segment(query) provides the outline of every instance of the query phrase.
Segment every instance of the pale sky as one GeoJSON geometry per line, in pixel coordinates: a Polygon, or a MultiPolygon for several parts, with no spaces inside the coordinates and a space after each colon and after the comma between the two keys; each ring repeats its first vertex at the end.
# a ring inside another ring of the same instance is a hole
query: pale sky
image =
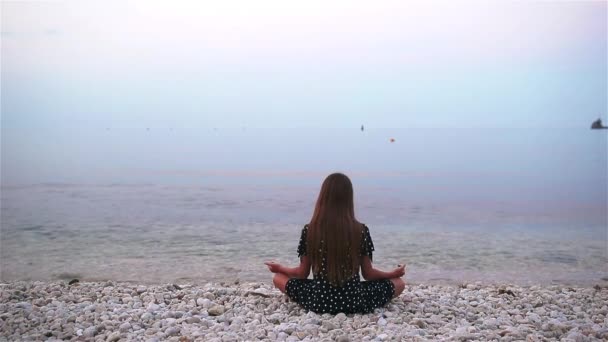
{"type": "Polygon", "coordinates": [[[171,123],[176,125],[294,127],[305,126],[338,127],[372,120],[380,127],[445,126],[539,126],[549,121],[556,126],[587,126],[591,119],[606,115],[606,1],[539,2],[531,1],[329,1],[180,1],[2,1],[2,122],[7,130],[14,124],[75,124],[79,121],[111,126],[145,122],[149,125],[171,123]]]}

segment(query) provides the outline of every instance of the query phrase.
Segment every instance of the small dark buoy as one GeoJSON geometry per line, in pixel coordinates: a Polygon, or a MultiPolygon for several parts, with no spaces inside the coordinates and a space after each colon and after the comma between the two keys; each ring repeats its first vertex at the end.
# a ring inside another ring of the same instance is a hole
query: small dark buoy
{"type": "Polygon", "coordinates": [[[395,139],[394,138],[390,138],[390,142],[393,143],[395,142],[395,139]]]}
{"type": "Polygon", "coordinates": [[[361,131],[364,131],[364,127],[365,126],[361,125],[361,131]]]}
{"type": "Polygon", "coordinates": [[[80,282],[79,281],[78,279],[74,279],[72,280],[67,284],[72,285],[80,282]]]}

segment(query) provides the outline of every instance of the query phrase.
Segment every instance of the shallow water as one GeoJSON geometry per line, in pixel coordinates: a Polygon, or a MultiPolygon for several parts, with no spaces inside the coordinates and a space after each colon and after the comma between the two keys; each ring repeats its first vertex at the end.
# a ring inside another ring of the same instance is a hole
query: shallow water
{"type": "Polygon", "coordinates": [[[263,128],[210,130],[199,127],[154,128],[149,131],[120,126],[109,131],[83,127],[69,130],[53,129],[3,131],[0,246],[1,280],[70,278],[132,280],[138,282],[264,280],[270,279],[263,262],[270,259],[293,264],[298,261],[295,252],[302,224],[309,222],[322,178],[331,172],[345,171],[353,181],[357,218],[369,225],[377,250],[373,262],[386,269],[407,262],[409,282],[446,282],[483,281],[487,282],[595,284],[608,276],[608,158],[607,135],[584,127],[548,129],[413,128],[409,129],[377,128],[367,125],[363,133],[356,124],[355,129],[283,129],[263,128]]]}
{"type": "MultiPolygon", "coordinates": [[[[313,186],[215,187],[168,185],[118,185],[39,184],[24,186],[6,186],[2,188],[1,280],[34,279],[44,280],[77,278],[95,280],[109,279],[150,283],[162,282],[267,281],[270,276],[262,262],[270,260],[293,264],[297,262],[296,249],[302,225],[309,220],[318,188],[313,186]]],[[[559,204],[545,207],[505,202],[415,201],[405,196],[387,196],[387,188],[362,185],[358,192],[357,211],[359,219],[369,225],[376,248],[374,261],[379,267],[388,268],[407,262],[407,279],[411,282],[457,283],[475,281],[525,284],[548,283],[588,285],[604,282],[608,274],[607,240],[605,207],[579,203],[559,204]]]]}

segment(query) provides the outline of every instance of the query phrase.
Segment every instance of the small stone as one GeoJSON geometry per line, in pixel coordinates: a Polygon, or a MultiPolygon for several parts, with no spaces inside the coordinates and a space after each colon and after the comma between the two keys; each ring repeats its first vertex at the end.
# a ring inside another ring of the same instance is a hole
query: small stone
{"type": "Polygon", "coordinates": [[[144,286],[138,286],[136,290],[137,293],[141,295],[141,294],[146,292],[147,290],[148,289],[144,286]]]}
{"type": "Polygon", "coordinates": [[[97,331],[96,327],[95,326],[91,326],[87,328],[83,331],[83,336],[86,337],[93,337],[96,335],[97,331]]]}
{"type": "Polygon", "coordinates": [[[215,305],[208,309],[208,314],[212,316],[217,316],[222,315],[225,311],[225,307],[221,305],[215,305]]]}
{"type": "Polygon", "coordinates": [[[336,342],[350,342],[350,340],[348,336],[347,335],[343,335],[339,337],[336,340],[336,342]]]}
{"type": "Polygon", "coordinates": [[[114,332],[110,334],[107,339],[108,342],[114,342],[119,340],[120,338],[120,333],[118,332],[114,332]]]}
{"type": "Polygon", "coordinates": [[[412,329],[414,330],[410,330],[406,332],[406,336],[411,337],[415,337],[419,336],[419,330],[422,330],[420,329],[412,329]]]}
{"type": "MultiPolygon", "coordinates": [[[[244,322],[243,318],[239,317],[237,317],[233,319],[230,324],[235,326],[238,327],[239,327],[244,324],[244,322]]],[[[290,335],[292,331],[293,333],[293,328],[290,332],[288,332],[290,335]]]]}
{"type": "Polygon", "coordinates": [[[416,319],[412,321],[411,324],[423,329],[427,327],[427,323],[420,319],[416,319]]]}
{"type": "Polygon", "coordinates": [[[221,339],[224,342],[234,342],[238,341],[238,336],[235,334],[233,333],[229,333],[222,336],[221,339]]]}
{"type": "Polygon", "coordinates": [[[292,336],[296,335],[295,336],[300,340],[303,340],[307,335],[308,337],[308,333],[304,331],[299,331],[295,332],[292,336]]]}
{"type": "Polygon", "coordinates": [[[28,311],[32,310],[32,304],[27,302],[20,302],[15,305],[16,308],[24,309],[22,310],[28,311]]]}
{"type": "Polygon", "coordinates": [[[119,328],[120,331],[122,332],[126,332],[130,330],[131,328],[131,324],[128,322],[124,322],[126,323],[121,324],[119,328]]]}
{"type": "Polygon", "coordinates": [[[466,326],[462,327],[458,327],[455,332],[456,335],[464,335],[468,334],[468,331],[466,326]]]}
{"type": "Polygon", "coordinates": [[[165,334],[168,336],[172,336],[180,334],[180,328],[176,326],[171,326],[173,327],[170,327],[165,330],[165,334]]]}
{"type": "Polygon", "coordinates": [[[248,292],[248,294],[262,297],[267,298],[271,297],[270,296],[270,294],[268,290],[263,288],[260,288],[253,291],[248,292]]]}
{"type": "Polygon", "coordinates": [[[532,313],[528,315],[528,319],[532,322],[535,323],[540,323],[542,320],[540,316],[539,315],[535,313],[532,313]]]}
{"type": "Polygon", "coordinates": [[[347,318],[347,316],[343,313],[338,313],[335,317],[335,318],[338,322],[342,322],[346,320],[347,318]]]}
{"type": "Polygon", "coordinates": [[[160,306],[159,305],[154,303],[150,303],[147,308],[147,311],[150,312],[154,312],[159,310],[160,308],[160,306]]]}
{"type": "Polygon", "coordinates": [[[79,283],[79,280],[77,279],[73,279],[67,284],[69,285],[73,285],[79,283]]]}
{"type": "Polygon", "coordinates": [[[175,318],[175,313],[171,311],[167,311],[169,312],[164,312],[161,317],[162,318],[164,319],[169,318],[175,318]]]}
{"type": "Polygon", "coordinates": [[[192,317],[188,317],[186,320],[187,323],[191,324],[200,323],[201,321],[202,320],[198,317],[194,316],[192,317]]]}
{"type": "Polygon", "coordinates": [[[384,333],[383,334],[377,335],[376,338],[381,341],[383,341],[387,339],[388,337],[388,335],[384,333]]]}
{"type": "Polygon", "coordinates": [[[201,307],[206,308],[210,307],[212,302],[209,299],[205,298],[201,298],[203,297],[196,299],[196,304],[201,307]]]}
{"type": "Polygon", "coordinates": [[[254,335],[253,336],[258,339],[262,339],[266,338],[267,335],[266,330],[262,329],[257,329],[254,333],[254,335]]]}
{"type": "Polygon", "coordinates": [[[325,321],[322,322],[322,328],[323,328],[328,331],[330,331],[338,328],[335,324],[330,321],[325,320],[325,321]]]}
{"type": "Polygon", "coordinates": [[[275,313],[271,315],[266,319],[270,322],[275,324],[279,324],[282,320],[282,316],[278,313],[275,313]]]}

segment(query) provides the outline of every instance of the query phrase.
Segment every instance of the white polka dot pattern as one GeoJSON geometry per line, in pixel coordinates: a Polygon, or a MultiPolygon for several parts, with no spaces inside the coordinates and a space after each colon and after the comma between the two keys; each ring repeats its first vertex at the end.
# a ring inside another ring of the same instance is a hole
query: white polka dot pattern
{"type": "MultiPolygon", "coordinates": [[[[389,280],[361,281],[358,272],[341,287],[332,286],[327,279],[325,262],[319,274],[314,274],[314,279],[301,279],[291,278],[286,285],[286,292],[289,297],[306,309],[319,313],[364,313],[371,312],[376,308],[383,306],[392,298],[394,291],[394,284],[389,280]]],[[[360,255],[372,257],[374,249],[368,226],[364,226],[362,232],[363,236],[360,248],[360,255]]],[[[306,243],[308,224],[302,230],[297,252],[299,257],[306,255],[306,243]]]]}

